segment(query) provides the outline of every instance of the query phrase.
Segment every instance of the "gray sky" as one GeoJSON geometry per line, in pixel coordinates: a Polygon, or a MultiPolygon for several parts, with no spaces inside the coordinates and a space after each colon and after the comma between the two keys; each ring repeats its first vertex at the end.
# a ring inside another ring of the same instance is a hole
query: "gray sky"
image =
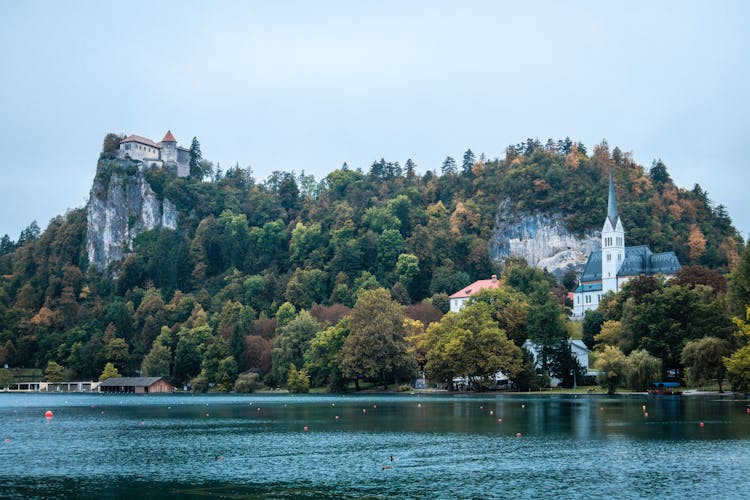
{"type": "Polygon", "coordinates": [[[648,168],[654,158],[662,158],[678,185],[691,189],[697,181],[716,204],[722,203],[745,238],[750,230],[750,200],[747,193],[745,149],[750,142],[750,37],[747,30],[750,2],[625,1],[619,2],[572,1],[504,2],[370,1],[114,2],[0,0],[0,162],[0,233],[14,238],[35,218],[43,229],[53,216],[85,204],[104,135],[109,131],[143,135],[158,141],[169,128],[183,146],[197,135],[205,157],[223,165],[251,166],[259,180],[275,170],[305,172],[320,179],[343,163],[367,169],[375,159],[403,162],[412,157],[421,172],[438,167],[447,154],[458,159],[467,148],[492,158],[502,156],[505,146],[531,137],[560,139],[568,136],[591,147],[605,138],[648,168]]]}

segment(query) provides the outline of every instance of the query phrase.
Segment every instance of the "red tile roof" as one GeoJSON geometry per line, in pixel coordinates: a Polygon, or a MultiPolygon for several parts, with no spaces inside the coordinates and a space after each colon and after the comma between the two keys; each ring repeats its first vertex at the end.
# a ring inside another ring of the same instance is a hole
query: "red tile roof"
{"type": "Polygon", "coordinates": [[[478,280],[459,291],[453,294],[449,297],[450,299],[459,298],[464,298],[468,297],[477,292],[481,290],[490,288],[495,289],[500,287],[501,283],[494,274],[491,279],[483,280],[478,280]]]}
{"type": "Polygon", "coordinates": [[[141,136],[135,135],[131,135],[121,140],[121,143],[132,142],[136,142],[156,148],[161,148],[161,145],[141,136]]]}
{"type": "Polygon", "coordinates": [[[177,142],[173,135],[172,136],[171,130],[168,130],[161,142],[177,142]]]}

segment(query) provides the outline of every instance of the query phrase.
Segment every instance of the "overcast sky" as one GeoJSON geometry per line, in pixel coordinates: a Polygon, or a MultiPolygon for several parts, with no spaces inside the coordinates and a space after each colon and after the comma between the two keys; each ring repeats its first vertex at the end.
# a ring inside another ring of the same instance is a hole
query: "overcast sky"
{"type": "Polygon", "coordinates": [[[750,143],[750,2],[624,1],[475,2],[363,1],[121,2],[0,0],[0,211],[0,235],[7,233],[15,240],[22,228],[35,219],[43,229],[53,216],[86,203],[103,137],[108,132],[139,134],[159,141],[168,128],[185,147],[197,135],[205,157],[222,165],[251,166],[259,181],[275,170],[305,172],[320,179],[344,162],[365,169],[376,159],[402,162],[411,157],[422,171],[438,168],[448,154],[458,159],[467,148],[492,158],[501,157],[506,146],[532,137],[560,139],[568,136],[591,147],[605,138],[648,168],[654,158],[662,158],[678,185],[689,189],[699,182],[716,204],[723,203],[744,238],[750,231],[747,154],[750,143]]]}

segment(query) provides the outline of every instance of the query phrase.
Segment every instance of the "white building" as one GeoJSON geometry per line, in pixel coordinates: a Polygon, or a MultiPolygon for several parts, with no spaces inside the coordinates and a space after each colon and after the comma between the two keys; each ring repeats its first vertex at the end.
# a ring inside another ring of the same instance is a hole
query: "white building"
{"type": "Polygon", "coordinates": [[[674,252],[654,253],[645,245],[625,247],[623,224],[618,212],[612,171],[610,171],[609,183],[608,208],[601,235],[601,250],[590,254],[579,281],[579,285],[574,293],[574,302],[572,319],[582,319],[586,311],[598,308],[601,297],[609,291],[618,292],[629,279],[641,275],[659,275],[672,276],[681,266],[674,252]]]}
{"type": "MultiPolygon", "coordinates": [[[[589,355],[590,351],[582,340],[578,340],[568,339],[572,354],[576,359],[581,367],[585,369],[588,376],[596,375],[596,372],[591,371],[589,367],[589,355]]],[[[541,348],[532,343],[528,338],[522,346],[522,347],[530,352],[533,357],[535,366],[541,369],[540,362],[541,348]]],[[[551,378],[551,383],[554,387],[562,381],[555,378],[551,378]]]]}
{"type": "Polygon", "coordinates": [[[121,140],[119,150],[121,155],[136,160],[143,162],[144,169],[154,166],[162,168],[172,169],[178,177],[187,177],[189,174],[189,149],[177,146],[177,142],[170,130],[167,132],[161,142],[157,143],[147,138],[136,135],[131,135],[121,140]]]}
{"type": "Polygon", "coordinates": [[[492,275],[490,280],[478,280],[459,291],[453,294],[449,297],[450,311],[455,313],[460,311],[471,296],[472,295],[483,289],[494,289],[499,288],[501,283],[498,279],[496,275],[492,275]]]}

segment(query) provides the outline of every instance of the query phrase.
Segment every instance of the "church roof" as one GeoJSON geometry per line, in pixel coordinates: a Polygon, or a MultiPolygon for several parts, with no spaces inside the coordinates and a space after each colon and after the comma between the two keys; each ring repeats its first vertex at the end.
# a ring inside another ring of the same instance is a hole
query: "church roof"
{"type": "Polygon", "coordinates": [[[501,283],[498,279],[496,275],[492,275],[491,279],[483,280],[478,280],[459,291],[453,294],[449,298],[451,299],[466,298],[483,289],[492,288],[499,288],[501,283]]]}
{"type": "MultiPolygon", "coordinates": [[[[630,276],[663,274],[668,275],[674,274],[681,266],[674,252],[653,253],[646,245],[625,247],[625,253],[624,260],[616,276],[630,276]]],[[[590,254],[581,277],[581,283],[602,280],[602,260],[601,251],[597,251],[590,254]]]]}
{"type": "Polygon", "coordinates": [[[120,143],[135,142],[150,146],[156,148],[162,148],[161,144],[155,142],[150,139],[141,136],[135,135],[131,135],[121,140],[120,143]]]}
{"type": "Polygon", "coordinates": [[[613,172],[610,168],[609,184],[608,205],[607,217],[610,221],[612,228],[616,228],[617,221],[619,216],[617,207],[616,196],[614,185],[613,176],[613,172]]]}
{"type": "Polygon", "coordinates": [[[170,130],[168,130],[161,142],[177,142],[170,130]]]}

